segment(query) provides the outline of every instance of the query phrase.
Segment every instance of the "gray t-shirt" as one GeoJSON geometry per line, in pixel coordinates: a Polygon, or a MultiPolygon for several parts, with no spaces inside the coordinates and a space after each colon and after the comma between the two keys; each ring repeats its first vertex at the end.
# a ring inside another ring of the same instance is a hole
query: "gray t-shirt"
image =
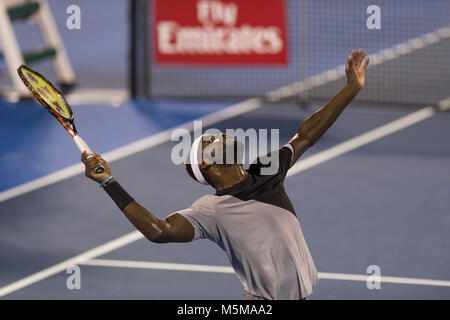
{"type": "Polygon", "coordinates": [[[309,296],[312,292],[312,286],[318,281],[318,275],[293,207],[286,194],[283,185],[284,180],[289,167],[292,155],[292,148],[289,144],[278,151],[279,171],[274,175],[260,175],[263,165],[259,159],[247,169],[248,177],[244,180],[228,189],[222,190],[213,195],[205,195],[194,202],[190,208],[177,212],[182,215],[191,223],[195,230],[194,240],[199,239],[208,239],[218,244],[226,253],[234,270],[244,287],[244,290],[252,295],[268,299],[299,299],[309,296]]]}

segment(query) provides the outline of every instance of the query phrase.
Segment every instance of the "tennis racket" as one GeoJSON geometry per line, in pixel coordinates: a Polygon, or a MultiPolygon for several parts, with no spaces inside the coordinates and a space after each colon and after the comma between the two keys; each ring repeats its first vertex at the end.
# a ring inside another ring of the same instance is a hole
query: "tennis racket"
{"type": "MultiPolygon", "coordinates": [[[[86,151],[88,154],[87,158],[93,157],[92,152],[84,140],[79,136],[74,123],[74,115],[69,105],[63,96],[55,86],[43,77],[43,76],[24,65],[22,65],[17,70],[20,77],[24,84],[31,92],[35,99],[55,117],[63,126],[73,138],[75,143],[82,153],[86,151]]],[[[99,166],[94,169],[95,174],[100,174],[104,172],[104,166],[99,166]]]]}

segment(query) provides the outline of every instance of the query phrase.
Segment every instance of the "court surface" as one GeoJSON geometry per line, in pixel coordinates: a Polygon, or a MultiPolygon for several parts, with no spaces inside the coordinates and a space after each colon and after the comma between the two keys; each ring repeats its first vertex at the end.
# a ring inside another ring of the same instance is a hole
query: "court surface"
{"type": "MultiPolygon", "coordinates": [[[[450,299],[449,213],[450,149],[448,142],[450,113],[426,109],[384,109],[352,105],[318,143],[305,154],[299,166],[292,168],[286,181],[286,189],[295,209],[321,278],[310,299],[450,299]],[[367,268],[372,265],[379,265],[382,277],[381,288],[369,290],[366,284],[367,268]]],[[[0,294],[6,299],[241,299],[242,287],[230,268],[224,252],[209,240],[200,240],[187,244],[154,244],[141,237],[105,193],[93,182],[83,176],[81,166],[72,167],[70,175],[60,171],[61,180],[22,194],[20,189],[11,189],[16,173],[24,182],[35,181],[40,174],[58,171],[61,163],[75,165],[80,155],[58,123],[47,123],[48,132],[33,129],[19,138],[14,148],[2,153],[2,188],[0,208],[0,294]],[[79,264],[81,273],[81,290],[68,290],[66,267],[79,264]],[[47,135],[54,135],[54,140],[41,140],[47,135]],[[16,190],[16,196],[7,191],[16,190]]],[[[106,121],[103,130],[88,130],[90,113],[102,112],[106,107],[74,107],[82,136],[102,153],[122,147],[147,135],[160,138],[143,145],[121,150],[122,159],[113,152],[105,153],[115,160],[111,164],[113,174],[139,202],[161,218],[177,210],[186,208],[198,197],[213,190],[194,182],[185,172],[183,166],[175,165],[170,160],[171,149],[175,144],[163,130],[192,120],[192,114],[186,115],[186,105],[158,108],[158,102],[149,102],[145,109],[152,115],[131,127],[132,117],[128,126],[106,121]],[[172,122],[163,122],[169,109],[172,122]],[[101,146],[108,139],[109,145],[101,146]]],[[[280,144],[288,140],[301,122],[315,108],[304,110],[289,102],[268,103],[230,118],[223,116],[223,110],[236,110],[217,105],[218,112],[203,119],[215,128],[280,128],[280,144]]],[[[142,106],[131,103],[116,110],[118,119],[142,110],[142,106]]],[[[15,136],[2,124],[2,133],[11,139],[15,136]]],[[[253,105],[251,101],[238,107],[240,113],[253,105]]],[[[22,113],[20,109],[11,106],[9,115],[22,113]]],[[[32,120],[21,119],[23,125],[32,120]]]]}

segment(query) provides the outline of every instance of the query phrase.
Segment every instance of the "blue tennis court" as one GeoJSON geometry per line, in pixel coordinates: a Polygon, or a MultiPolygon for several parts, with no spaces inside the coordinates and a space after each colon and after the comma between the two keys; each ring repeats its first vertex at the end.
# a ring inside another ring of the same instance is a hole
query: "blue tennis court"
{"type": "MultiPolygon", "coordinates": [[[[424,86],[424,92],[436,98],[433,104],[412,103],[401,105],[366,100],[353,102],[324,136],[289,171],[285,184],[286,190],[294,206],[320,278],[310,299],[450,299],[450,214],[450,145],[447,140],[450,133],[450,90],[444,86],[434,90],[424,86]],[[370,288],[370,277],[374,266],[381,272],[381,288],[370,288]]],[[[85,177],[79,151],[58,123],[33,101],[10,102],[2,98],[0,105],[0,299],[242,299],[243,289],[224,252],[211,241],[201,240],[185,244],[156,244],[145,239],[130,223],[105,193],[85,177]],[[67,286],[73,265],[79,267],[81,288],[70,290],[67,286]]],[[[308,77],[293,87],[293,78],[253,98],[210,99],[170,97],[156,97],[149,99],[129,99],[117,106],[106,103],[80,103],[73,105],[78,130],[91,147],[111,163],[113,175],[137,201],[160,218],[190,206],[198,197],[215,190],[194,182],[188,175],[183,165],[175,165],[171,160],[171,152],[177,141],[171,141],[171,134],[177,127],[192,130],[193,120],[202,120],[204,128],[279,129],[280,146],[292,137],[303,120],[323,104],[316,101],[300,108],[295,100],[285,98],[303,85],[322,81],[316,93],[318,97],[334,90],[336,83],[343,84],[329,72],[343,63],[338,54],[331,60],[325,52],[310,62],[308,77]]],[[[112,5],[109,12],[100,17],[93,13],[104,4],[101,0],[82,5],[86,30],[91,25],[100,25],[96,32],[62,30],[62,35],[82,88],[101,87],[120,91],[126,89],[127,77],[126,61],[127,49],[120,44],[126,41],[126,3],[112,5]],[[83,51],[83,42],[99,45],[103,52],[83,51]]],[[[431,23],[406,30],[385,41],[385,46],[371,49],[377,63],[366,72],[377,74],[392,68],[393,61],[406,65],[419,61],[425,50],[444,50],[450,46],[450,25],[437,19],[431,23]],[[431,33],[436,40],[404,51],[395,46],[431,33]],[[388,57],[385,50],[395,48],[388,57]]],[[[65,23],[64,11],[69,2],[49,1],[59,26],[65,23]]],[[[171,79],[171,69],[153,69],[155,77],[171,79]]],[[[197,81],[207,81],[209,76],[205,70],[197,75],[197,81]]],[[[335,41],[330,33],[324,32],[322,41],[335,41]]],[[[313,4],[311,15],[317,15],[320,7],[313,4]]],[[[408,12],[420,14],[412,5],[408,12]]],[[[44,63],[41,69],[50,70],[51,66],[44,63]]],[[[338,49],[351,46],[350,41],[338,49]]],[[[424,74],[425,79],[436,75],[424,74]]]]}

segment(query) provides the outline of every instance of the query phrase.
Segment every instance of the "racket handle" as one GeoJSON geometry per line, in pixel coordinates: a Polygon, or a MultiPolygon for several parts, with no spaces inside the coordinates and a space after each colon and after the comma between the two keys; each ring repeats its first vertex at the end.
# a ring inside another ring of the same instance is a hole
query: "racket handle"
{"type": "MultiPolygon", "coordinates": [[[[88,154],[87,159],[94,156],[91,150],[88,146],[86,142],[77,134],[73,138],[77,146],[81,152],[82,154],[85,150],[88,154]]],[[[104,172],[104,168],[103,166],[99,166],[95,168],[94,171],[96,174],[100,174],[104,172]]]]}

